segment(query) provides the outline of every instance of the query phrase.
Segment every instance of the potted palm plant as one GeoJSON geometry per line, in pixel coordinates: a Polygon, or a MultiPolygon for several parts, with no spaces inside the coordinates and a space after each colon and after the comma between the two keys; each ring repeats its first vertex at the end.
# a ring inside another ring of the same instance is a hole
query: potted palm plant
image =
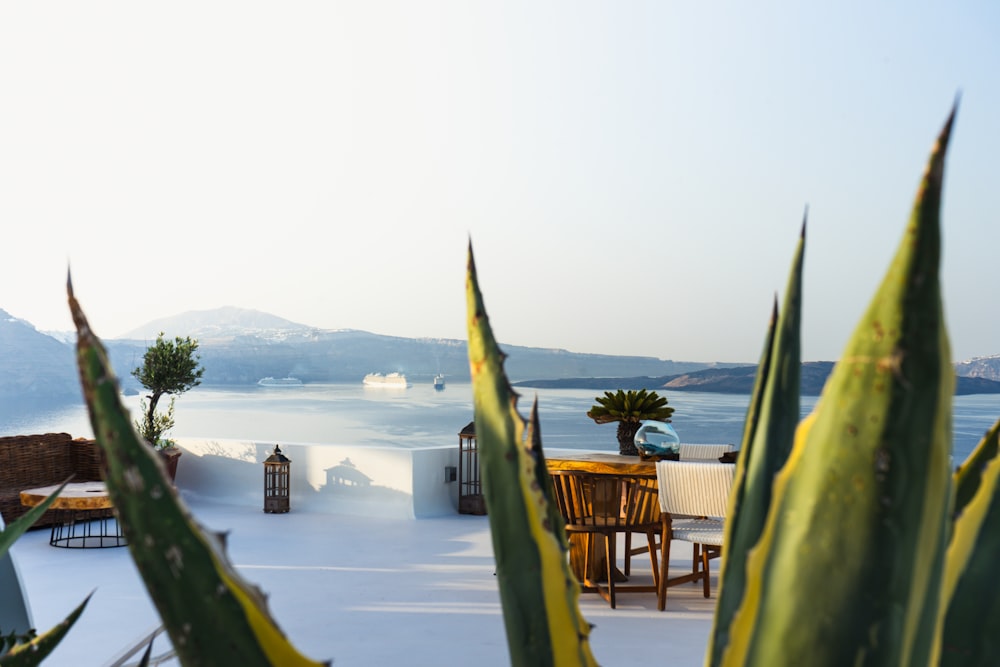
{"type": "Polygon", "coordinates": [[[596,397],[597,403],[586,414],[598,424],[618,422],[617,435],[620,454],[638,456],[639,452],[634,443],[634,438],[643,421],[650,420],[669,422],[675,408],[667,407],[667,397],[659,396],[655,391],[639,390],[626,391],[619,389],[615,394],[607,390],[603,396],[596,397]]]}
{"type": "Polygon", "coordinates": [[[175,477],[180,450],[172,439],[162,437],[174,425],[174,406],[176,396],[200,384],[204,368],[199,365],[200,356],[196,354],[199,342],[188,337],[175,337],[173,341],[164,339],[164,333],[160,332],[154,344],[144,352],[142,365],[132,370],[132,375],[150,392],[140,403],[143,416],[135,421],[136,430],[161,456],[172,481],[175,477]],[[166,411],[158,411],[159,400],[168,394],[171,398],[166,411]]]}

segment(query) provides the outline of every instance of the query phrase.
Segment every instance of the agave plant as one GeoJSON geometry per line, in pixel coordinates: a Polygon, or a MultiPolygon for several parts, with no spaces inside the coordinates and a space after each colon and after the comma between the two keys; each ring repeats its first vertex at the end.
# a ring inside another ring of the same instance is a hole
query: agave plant
{"type": "MultiPolygon", "coordinates": [[[[0,667],[29,667],[40,664],[56,647],[83,612],[90,598],[90,594],[62,622],[42,635],[38,635],[32,628],[22,632],[9,631],[5,633],[0,628],[0,667]]],[[[64,487],[64,483],[44,501],[27,512],[5,529],[0,531],[0,559],[6,556],[10,548],[22,534],[28,530],[44,513],[54,501],[64,487]]],[[[23,595],[16,585],[14,591],[5,591],[4,595],[23,595]]]]}
{"type": "Polygon", "coordinates": [[[134,561],[163,622],[179,658],[183,665],[302,666],[316,667],[323,664],[304,657],[287,639],[269,613],[263,593],[241,577],[227,558],[217,537],[197,524],[179,498],[156,452],[135,432],[128,412],[120,403],[118,385],[103,345],[91,329],[68,281],[67,286],[69,305],[78,334],[77,355],[80,377],[93,431],[107,459],[106,483],[134,561]]]}
{"type": "Polygon", "coordinates": [[[596,665],[589,643],[590,626],[581,615],[578,604],[580,587],[569,566],[564,522],[553,501],[553,491],[543,453],[536,405],[527,423],[517,411],[517,394],[512,390],[502,365],[503,356],[492,333],[479,287],[470,243],[466,284],[469,354],[483,490],[489,516],[500,593],[511,663],[526,667],[596,665]]]}
{"type": "MultiPolygon", "coordinates": [[[[805,238],[800,239],[781,312],[775,307],[747,417],[732,493],[719,598],[705,665],[886,665],[947,666],[1000,664],[1000,601],[992,593],[1000,550],[1000,420],[987,434],[967,461],[952,474],[950,457],[951,405],[954,383],[939,283],[940,205],[945,156],[954,116],[953,110],[933,151],[905,235],[882,283],[858,325],[811,415],[799,421],[801,282],[805,238]]],[[[483,467],[483,488],[494,489],[488,498],[495,548],[499,553],[542,554],[561,522],[552,516],[536,424],[521,426],[493,343],[473,345],[474,337],[489,331],[477,288],[470,302],[470,355],[477,398],[477,430],[480,410],[506,416],[491,433],[494,464],[483,467]],[[527,432],[531,442],[517,448],[527,432]]],[[[577,619],[573,581],[561,571],[534,567],[522,569],[521,581],[501,581],[501,591],[525,605],[534,604],[530,591],[553,591],[560,600],[559,618],[577,619]]],[[[534,642],[567,646],[586,640],[573,623],[559,623],[549,614],[534,642]]],[[[580,664],[589,654],[569,651],[566,664],[580,664]]],[[[515,664],[553,664],[537,654],[534,660],[514,660],[515,664]]]]}
{"type": "MultiPolygon", "coordinates": [[[[1000,628],[1000,616],[994,596],[982,594],[993,586],[993,566],[1000,555],[1000,500],[997,496],[997,425],[954,477],[958,490],[956,503],[950,462],[951,402],[954,384],[939,283],[940,205],[945,156],[954,116],[953,110],[931,156],[906,233],[882,283],[858,325],[811,415],[799,423],[789,442],[790,397],[797,394],[797,382],[783,379],[782,363],[798,354],[798,304],[792,303],[783,334],[772,337],[750,413],[733,493],[719,600],[707,665],[960,665],[1000,663],[1000,653],[992,639],[1000,628]],[[787,458],[786,462],[774,476],[774,463],[787,458]]],[[[799,258],[788,290],[797,294],[801,267],[799,258]]]]}
{"type": "Polygon", "coordinates": [[[670,422],[670,418],[674,411],[673,407],[667,407],[667,398],[659,395],[654,391],[640,390],[625,391],[620,389],[614,393],[606,391],[603,396],[596,397],[597,404],[587,412],[587,416],[599,424],[618,422],[617,433],[620,454],[638,456],[638,451],[634,442],[635,436],[644,420],[652,420],[670,422]]]}

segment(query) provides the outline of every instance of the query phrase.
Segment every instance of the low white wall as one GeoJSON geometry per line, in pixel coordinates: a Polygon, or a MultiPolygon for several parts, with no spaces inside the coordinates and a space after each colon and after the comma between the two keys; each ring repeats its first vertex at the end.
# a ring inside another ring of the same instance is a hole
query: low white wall
{"type": "MultiPolygon", "coordinates": [[[[446,481],[446,466],[457,466],[458,446],[414,449],[316,444],[280,443],[281,450],[291,461],[290,511],[301,510],[395,518],[418,518],[457,513],[457,483],[446,481]]],[[[176,442],[184,452],[179,461],[176,482],[182,492],[257,509],[263,511],[263,461],[273,452],[274,442],[181,438],[176,442]]]]}

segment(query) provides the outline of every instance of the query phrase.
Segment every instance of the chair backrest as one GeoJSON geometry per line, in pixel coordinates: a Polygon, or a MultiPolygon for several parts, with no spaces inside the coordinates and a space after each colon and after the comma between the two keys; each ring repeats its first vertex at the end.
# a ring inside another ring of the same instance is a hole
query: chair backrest
{"type": "Polygon", "coordinates": [[[724,518],[727,512],[728,500],[734,477],[735,465],[716,462],[678,461],[657,461],[656,466],[659,490],[658,497],[661,511],[673,514],[724,518]]]}
{"type": "Polygon", "coordinates": [[[550,472],[557,504],[569,530],[625,530],[633,526],[656,524],[659,520],[660,510],[657,493],[657,477],[653,474],[610,474],[563,470],[550,472]]]}
{"type": "Polygon", "coordinates": [[[692,444],[680,443],[679,458],[682,461],[695,460],[709,460],[716,461],[725,454],[734,451],[735,448],[733,444],[692,444]]]}

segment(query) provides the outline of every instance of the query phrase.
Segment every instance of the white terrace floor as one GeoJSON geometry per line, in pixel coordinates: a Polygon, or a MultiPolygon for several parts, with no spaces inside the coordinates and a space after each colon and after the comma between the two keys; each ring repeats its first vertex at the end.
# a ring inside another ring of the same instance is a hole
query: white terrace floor
{"type": "MultiPolygon", "coordinates": [[[[198,520],[211,530],[229,531],[229,553],[238,570],[268,594],[272,613],[295,645],[309,658],[332,661],[338,667],[402,664],[413,666],[464,665],[490,667],[510,664],[496,582],[487,517],[459,515],[418,519],[381,519],[294,510],[285,515],[270,515],[258,510],[185,498],[198,520]]],[[[80,550],[49,547],[47,529],[29,531],[12,549],[39,629],[50,629],[91,591],[96,591],[82,617],[45,664],[52,666],[101,666],[159,622],[125,548],[80,550]]],[[[655,611],[655,593],[621,594],[615,611],[593,592],[581,595],[581,611],[593,626],[592,650],[599,663],[610,666],[668,664],[678,667],[701,666],[710,629],[717,581],[713,575],[713,598],[703,599],[699,587],[687,584],[670,588],[666,613],[655,611]]],[[[677,574],[690,566],[690,550],[676,542],[671,565],[677,574]]],[[[634,559],[632,573],[651,580],[647,556],[634,559]]]]}

